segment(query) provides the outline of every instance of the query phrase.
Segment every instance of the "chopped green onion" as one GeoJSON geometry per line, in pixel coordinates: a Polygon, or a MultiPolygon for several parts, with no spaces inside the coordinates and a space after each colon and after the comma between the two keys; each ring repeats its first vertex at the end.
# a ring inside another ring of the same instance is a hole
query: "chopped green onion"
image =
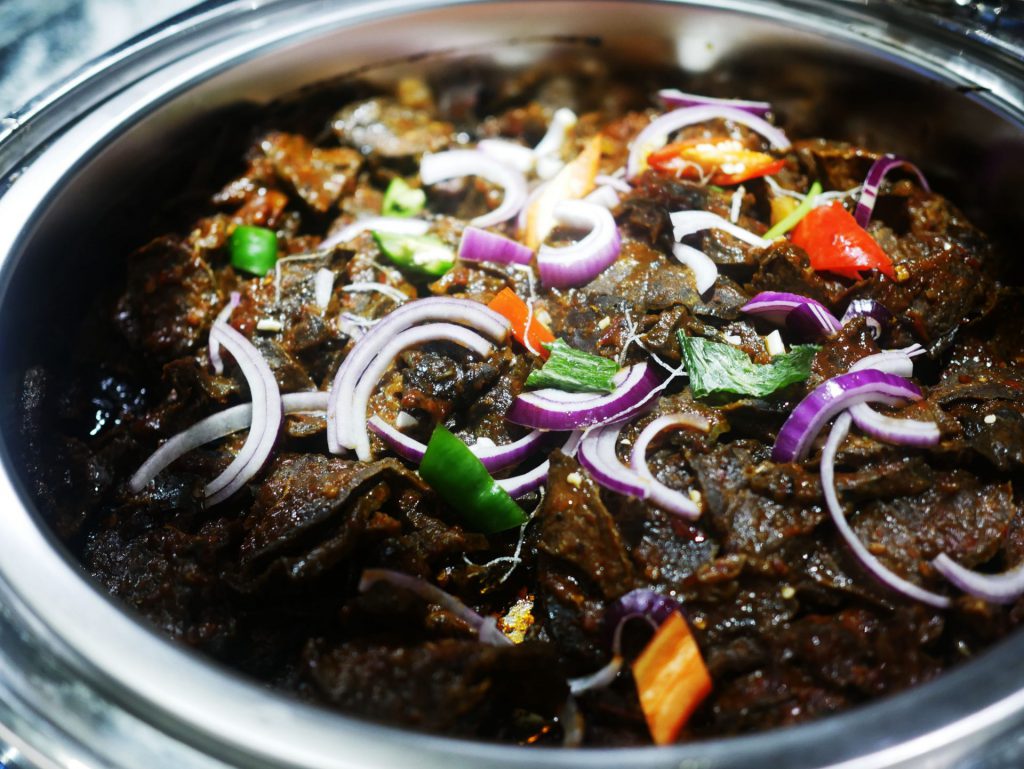
{"type": "Polygon", "coordinates": [[[815,181],[810,188],[803,201],[789,214],[777,223],[762,236],[768,241],[782,236],[798,224],[814,206],[815,199],[822,193],[822,187],[820,183],[815,181]]]}
{"type": "Polygon", "coordinates": [[[430,234],[423,236],[375,231],[372,234],[383,254],[397,266],[433,276],[441,276],[453,266],[455,259],[454,251],[438,237],[430,234]]]}
{"type": "Polygon", "coordinates": [[[421,188],[413,188],[400,177],[396,177],[390,183],[384,195],[382,206],[382,215],[393,217],[408,217],[415,216],[423,210],[426,202],[426,193],[421,188]]]}
{"type": "Polygon", "coordinates": [[[619,365],[613,360],[574,349],[559,338],[553,342],[542,344],[550,352],[550,356],[541,369],[537,369],[531,372],[526,381],[526,386],[548,387],[570,392],[598,392],[611,393],[615,388],[613,380],[620,369],[619,365]]]}
{"type": "Polygon", "coordinates": [[[793,383],[804,381],[808,378],[813,358],[820,348],[816,345],[794,345],[789,353],[774,356],[769,364],[756,364],[741,350],[730,345],[715,342],[699,337],[691,337],[679,332],[679,338],[693,397],[699,399],[712,397],[720,399],[735,396],[764,397],[793,383]]]}
{"type": "Polygon", "coordinates": [[[488,534],[502,531],[522,525],[527,519],[526,514],[504,489],[492,478],[482,463],[461,440],[439,424],[433,431],[419,468],[420,475],[461,517],[472,530],[488,534]]]}
{"type": "Polygon", "coordinates": [[[276,232],[263,227],[243,225],[236,227],[229,240],[230,259],[232,266],[239,270],[260,276],[266,275],[276,265],[278,246],[276,232]]]}

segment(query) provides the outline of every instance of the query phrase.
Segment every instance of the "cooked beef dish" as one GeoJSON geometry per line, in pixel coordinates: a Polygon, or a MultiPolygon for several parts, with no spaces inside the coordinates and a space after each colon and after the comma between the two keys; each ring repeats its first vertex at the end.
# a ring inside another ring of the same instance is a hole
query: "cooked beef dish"
{"type": "Polygon", "coordinates": [[[300,129],[294,102],[254,117],[245,156],[194,160],[225,169],[214,194],[169,190],[180,224],[109,260],[120,272],[81,327],[84,343],[66,370],[42,364],[25,371],[19,407],[26,473],[51,527],[97,583],[169,637],[279,691],[358,717],[445,735],[523,744],[609,746],[663,744],[770,729],[818,718],[927,681],[1010,633],[1024,609],[1024,524],[1019,483],[1024,462],[1024,302],[987,237],[928,182],[929,160],[821,137],[788,135],[788,117],[759,102],[709,99],[670,86],[693,86],[681,76],[654,89],[617,79],[587,84],[540,68],[493,92],[405,77],[388,93],[361,86],[333,104],[330,119],[300,129]]]}

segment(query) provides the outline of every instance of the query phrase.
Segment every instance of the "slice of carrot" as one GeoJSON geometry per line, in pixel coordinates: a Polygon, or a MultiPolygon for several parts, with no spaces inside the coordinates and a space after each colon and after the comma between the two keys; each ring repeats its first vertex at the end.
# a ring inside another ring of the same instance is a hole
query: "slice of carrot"
{"type": "Polygon", "coordinates": [[[529,306],[509,288],[505,288],[492,299],[488,307],[506,318],[510,323],[513,336],[527,349],[534,351],[546,360],[549,355],[549,351],[543,347],[543,343],[551,343],[556,339],[551,331],[532,313],[529,306]]]}
{"type": "Polygon", "coordinates": [[[673,743],[680,731],[694,711],[711,691],[712,682],[695,640],[685,620],[679,612],[674,612],[661,626],[631,667],[642,707],[652,738],[657,745],[673,743]]]}

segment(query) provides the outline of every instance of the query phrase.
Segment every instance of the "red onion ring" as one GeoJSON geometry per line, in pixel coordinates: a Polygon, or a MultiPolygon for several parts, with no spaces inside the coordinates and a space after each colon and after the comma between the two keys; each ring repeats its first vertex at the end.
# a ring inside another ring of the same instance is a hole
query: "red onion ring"
{"type": "Polygon", "coordinates": [[[633,179],[639,174],[648,154],[654,149],[663,146],[671,134],[686,126],[718,119],[728,120],[743,125],[761,135],[776,149],[785,150],[790,146],[790,142],[783,132],[760,117],[730,106],[716,105],[706,106],[683,107],[663,115],[654,120],[639,133],[632,143],[627,164],[627,179],[633,179]]]}
{"type": "Polygon", "coordinates": [[[800,402],[787,419],[778,433],[772,454],[773,462],[791,462],[805,459],[812,442],[827,421],[837,414],[853,405],[868,401],[885,399],[920,400],[921,392],[917,386],[903,378],[874,369],[864,369],[839,375],[819,385],[800,402]]]}
{"type": "Polygon", "coordinates": [[[533,149],[506,139],[483,139],[478,142],[477,149],[497,161],[516,170],[524,175],[533,169],[536,159],[533,149]]]}
{"type": "Polygon", "coordinates": [[[681,241],[686,237],[708,229],[719,229],[752,246],[759,248],[766,248],[770,246],[771,242],[713,213],[706,211],[691,210],[675,212],[670,214],[670,219],[674,229],[674,237],[676,241],[681,241]]]}
{"type": "Polygon", "coordinates": [[[839,416],[833,426],[822,452],[820,469],[822,486],[830,515],[838,531],[850,549],[863,566],[881,582],[890,588],[909,597],[938,608],[948,608],[951,602],[949,598],[924,589],[894,574],[877,559],[859,539],[847,521],[838,497],[835,485],[834,470],[836,456],[839,447],[847,435],[851,420],[850,415],[844,413],[839,416]]]}
{"type": "MultiPolygon", "coordinates": [[[[229,408],[205,418],[167,440],[144,462],[130,479],[128,486],[133,493],[137,493],[166,468],[183,455],[203,445],[247,428],[252,423],[253,403],[244,403],[229,408]]],[[[282,396],[283,414],[326,411],[328,392],[313,391],[287,394],[282,396]]]]}
{"type": "MultiPolygon", "coordinates": [[[[533,430],[512,443],[497,445],[472,444],[468,447],[490,473],[511,467],[523,461],[547,439],[547,433],[537,430],[533,430]]],[[[420,463],[426,450],[426,445],[403,433],[377,416],[373,416],[367,421],[368,428],[382,439],[400,456],[411,462],[420,463]]]]}
{"type": "Polygon", "coordinates": [[[964,592],[991,603],[1004,604],[1014,603],[1024,592],[1024,563],[1004,572],[994,574],[975,572],[957,563],[945,553],[941,553],[932,561],[932,565],[951,583],[964,592]]]}
{"type": "MultiPolygon", "coordinates": [[[[866,403],[859,403],[850,407],[849,412],[858,428],[874,438],[895,444],[922,447],[935,445],[940,441],[941,435],[938,425],[934,422],[905,419],[896,419],[879,413],[866,403]]],[[[911,353],[916,354],[921,348],[916,345],[904,350],[892,350],[868,356],[854,363],[849,370],[854,371],[873,369],[904,377],[910,377],[913,372],[913,363],[911,353]]]]}
{"type": "Polygon", "coordinates": [[[258,472],[272,451],[283,416],[283,406],[280,392],[272,371],[266,361],[250,341],[226,323],[216,324],[211,332],[211,338],[216,338],[233,356],[241,369],[249,387],[252,398],[252,420],[248,437],[237,455],[223,472],[207,484],[205,491],[208,505],[213,505],[228,498],[258,472]]]}
{"type": "Polygon", "coordinates": [[[772,109],[770,102],[736,99],[727,99],[717,98],[683,92],[677,89],[661,89],[657,94],[659,98],[666,107],[673,108],[699,106],[723,106],[741,110],[765,119],[772,109]]]}
{"type": "Polygon", "coordinates": [[[340,454],[341,448],[355,448],[353,425],[347,414],[338,408],[339,403],[351,404],[356,386],[366,370],[390,338],[417,324],[438,321],[449,321],[471,326],[496,342],[503,342],[508,338],[509,322],[504,317],[478,302],[450,297],[431,297],[412,301],[393,311],[375,325],[356,343],[339,368],[331,387],[327,413],[327,431],[329,451],[340,454]]]}
{"type": "Polygon", "coordinates": [[[541,280],[547,285],[559,288],[567,288],[587,284],[616,260],[621,248],[621,238],[614,219],[608,210],[596,204],[580,200],[560,202],[553,212],[556,220],[569,226],[589,229],[589,233],[581,240],[569,246],[556,248],[545,244],[540,247],[537,258],[541,280]]]}
{"type": "Polygon", "coordinates": [[[892,315],[884,305],[872,299],[854,299],[848,306],[840,321],[843,325],[857,317],[865,317],[869,330],[874,339],[878,340],[892,321],[892,315]]]}
{"type": "Polygon", "coordinates": [[[234,291],[229,294],[229,302],[217,315],[211,328],[210,338],[208,344],[208,359],[216,374],[221,375],[224,370],[223,362],[220,352],[220,344],[212,333],[213,329],[219,324],[227,324],[233,311],[240,302],[240,292],[234,291]]]}
{"type": "Polygon", "coordinates": [[[366,425],[369,401],[380,380],[398,355],[407,348],[432,341],[449,341],[467,348],[482,358],[488,357],[493,350],[493,345],[482,336],[464,327],[448,323],[432,323],[405,330],[397,334],[382,348],[365,370],[353,389],[351,404],[349,411],[357,457],[363,461],[370,461],[373,457],[366,425]]]}
{"type": "Polygon", "coordinates": [[[616,454],[616,445],[624,423],[618,422],[587,430],[578,448],[577,459],[599,485],[614,492],[644,500],[649,494],[649,486],[637,473],[621,463],[616,454]]]}
{"type": "Polygon", "coordinates": [[[446,152],[424,155],[420,165],[420,177],[423,184],[429,186],[449,179],[475,175],[503,188],[505,197],[497,208],[472,220],[471,224],[481,228],[499,224],[517,215],[527,201],[527,184],[523,174],[501,163],[479,150],[451,150],[446,152]]]}
{"type": "Polygon", "coordinates": [[[905,159],[892,154],[886,154],[875,160],[868,172],[854,213],[854,218],[861,227],[866,227],[870,221],[882,181],[889,172],[895,168],[902,166],[907,168],[915,174],[924,190],[931,191],[925,177],[918,167],[905,159]]]}
{"type": "Polygon", "coordinates": [[[697,249],[682,243],[674,243],[672,252],[674,257],[693,272],[695,285],[700,294],[706,294],[715,284],[719,275],[717,266],[707,255],[697,249]]]}
{"type": "Polygon", "coordinates": [[[367,217],[348,225],[335,233],[330,235],[320,244],[319,249],[324,250],[350,241],[362,233],[368,231],[373,231],[420,236],[426,234],[432,225],[425,220],[412,218],[388,217],[367,217]]]}
{"type": "Polygon", "coordinates": [[[643,429],[634,442],[630,457],[631,468],[649,484],[649,498],[651,502],[669,511],[693,520],[700,516],[701,510],[689,496],[667,486],[657,480],[651,472],[646,457],[647,449],[653,438],[666,429],[679,427],[690,428],[706,432],[710,429],[710,425],[705,418],[687,414],[679,413],[658,417],[643,429]]]}
{"type": "Polygon", "coordinates": [[[524,245],[504,236],[477,227],[467,226],[463,232],[458,251],[458,258],[467,261],[483,262],[487,261],[505,264],[516,264],[529,265],[533,257],[533,251],[524,245]]]}
{"type": "Polygon", "coordinates": [[[553,389],[545,389],[519,394],[505,416],[509,421],[529,427],[544,430],[571,430],[621,420],[636,414],[659,389],[660,375],[645,361],[626,369],[617,376],[616,388],[611,394],[568,393],[553,389]]]}

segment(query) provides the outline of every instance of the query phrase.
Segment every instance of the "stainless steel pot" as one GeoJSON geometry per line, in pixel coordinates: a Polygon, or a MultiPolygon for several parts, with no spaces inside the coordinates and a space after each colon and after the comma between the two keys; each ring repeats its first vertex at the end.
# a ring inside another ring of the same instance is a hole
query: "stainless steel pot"
{"type": "Polygon", "coordinates": [[[0,127],[0,380],[5,388],[0,421],[3,465],[0,484],[0,737],[13,748],[0,761],[14,767],[304,767],[647,767],[945,767],[1018,766],[1015,732],[1024,722],[1024,637],[1018,634],[934,682],[898,696],[809,725],[747,737],[657,749],[555,751],[478,744],[399,731],[313,709],[244,681],[154,634],[90,583],[41,524],[15,459],[19,451],[13,395],[20,372],[43,349],[61,350],[61,327],[52,323],[58,305],[71,323],[83,300],[72,290],[83,271],[103,273],[104,263],[93,221],[142,182],[170,148],[188,139],[191,124],[239,100],[261,101],[372,63],[365,76],[383,79],[469,57],[510,69],[550,56],[583,55],[722,73],[735,91],[773,99],[792,122],[930,158],[930,171],[949,186],[959,178],[956,194],[986,226],[1013,237],[1024,187],[1024,70],[1019,49],[982,27],[958,25],[952,16],[911,14],[900,3],[809,0],[596,1],[370,0],[363,2],[230,0],[201,6],[107,56],[22,110],[0,127]]]}

